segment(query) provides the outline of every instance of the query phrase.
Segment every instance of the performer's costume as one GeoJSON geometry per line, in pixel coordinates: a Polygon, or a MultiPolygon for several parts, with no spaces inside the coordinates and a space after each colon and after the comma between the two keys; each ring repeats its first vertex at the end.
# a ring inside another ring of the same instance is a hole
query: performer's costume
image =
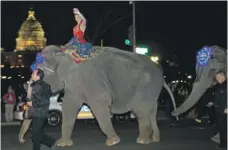
{"type": "MultiPolygon", "coordinates": [[[[73,53],[75,52],[75,54],[71,54],[76,56],[74,57],[78,57],[85,58],[89,57],[90,53],[92,50],[92,45],[91,43],[87,43],[85,39],[84,38],[84,32],[80,29],[81,23],[82,25],[83,20],[81,20],[80,23],[73,28],[73,33],[74,37],[61,49],[65,52],[66,51],[73,53]]],[[[79,63],[78,61],[77,63],[79,63]]]]}
{"type": "MultiPolygon", "coordinates": [[[[80,23],[74,27],[73,32],[74,37],[68,42],[65,46],[61,47],[61,51],[63,52],[71,55],[75,63],[80,63],[82,62],[90,59],[97,56],[103,52],[103,50],[100,46],[99,48],[94,47],[93,48],[91,43],[87,43],[85,39],[84,38],[84,33],[80,28],[82,21],[80,21],[80,23]]],[[[37,53],[36,58],[36,59],[32,64],[30,67],[32,71],[36,70],[40,66],[47,69],[52,72],[54,72],[54,71],[48,68],[43,64],[44,60],[44,58],[42,55],[42,51],[41,53],[37,53]]]]}

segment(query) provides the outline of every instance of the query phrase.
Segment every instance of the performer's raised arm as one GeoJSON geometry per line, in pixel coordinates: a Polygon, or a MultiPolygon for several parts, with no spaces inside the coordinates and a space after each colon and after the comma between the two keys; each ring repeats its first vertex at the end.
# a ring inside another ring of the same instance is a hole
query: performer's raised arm
{"type": "Polygon", "coordinates": [[[73,12],[75,16],[75,19],[78,24],[80,29],[84,32],[85,32],[86,28],[86,18],[82,15],[84,14],[80,13],[80,12],[76,7],[75,9],[74,7],[73,12]]]}

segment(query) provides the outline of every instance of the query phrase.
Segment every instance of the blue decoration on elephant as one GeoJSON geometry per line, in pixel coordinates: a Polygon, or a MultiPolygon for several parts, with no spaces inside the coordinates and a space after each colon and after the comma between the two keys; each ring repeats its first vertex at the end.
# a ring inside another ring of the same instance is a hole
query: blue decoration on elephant
{"type": "Polygon", "coordinates": [[[37,53],[35,61],[34,61],[30,67],[31,70],[33,71],[37,69],[40,64],[43,64],[44,60],[44,57],[40,54],[42,53],[37,53]]]}
{"type": "Polygon", "coordinates": [[[207,65],[209,61],[211,56],[211,50],[213,49],[207,46],[204,46],[197,54],[196,60],[197,58],[197,63],[198,63],[202,66],[203,66],[207,65]]]}
{"type": "Polygon", "coordinates": [[[31,70],[33,71],[37,69],[39,65],[39,63],[40,62],[34,61],[30,67],[31,70]]]}
{"type": "Polygon", "coordinates": [[[36,61],[42,64],[44,61],[44,57],[40,54],[42,53],[37,53],[36,57],[36,61]]]}
{"type": "Polygon", "coordinates": [[[88,57],[90,53],[92,50],[92,44],[90,43],[85,42],[83,43],[78,41],[77,37],[74,37],[66,44],[65,49],[68,49],[73,50],[82,57],[88,57]]]}

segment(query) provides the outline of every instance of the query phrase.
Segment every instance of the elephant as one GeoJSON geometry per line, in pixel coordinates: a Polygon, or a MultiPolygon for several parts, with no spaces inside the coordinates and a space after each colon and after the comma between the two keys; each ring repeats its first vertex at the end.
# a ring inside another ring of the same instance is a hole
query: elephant
{"type": "Polygon", "coordinates": [[[107,137],[106,142],[106,146],[112,146],[119,143],[120,139],[113,127],[111,120],[111,114],[121,114],[131,111],[137,118],[139,125],[139,135],[136,142],[140,144],[147,144],[160,141],[160,134],[156,119],[157,111],[157,100],[163,87],[169,92],[175,109],[176,107],[174,97],[170,89],[164,80],[163,71],[160,65],[150,60],[150,58],[146,56],[126,51],[111,47],[97,47],[96,51],[98,55],[80,63],[75,63],[71,55],[60,50],[60,47],[53,45],[48,45],[39,53],[42,57],[42,63],[38,66],[44,73],[44,81],[49,84],[54,92],[63,89],[65,93],[62,106],[62,122],[61,137],[57,142],[57,146],[72,146],[73,142],[71,136],[76,119],[76,115],[83,103],[89,105],[102,131],[107,137]]]}
{"type": "MultiPolygon", "coordinates": [[[[196,66],[196,77],[194,81],[192,90],[188,97],[181,106],[180,106],[175,110],[172,113],[173,116],[177,116],[187,111],[197,103],[201,97],[206,91],[209,87],[214,86],[218,83],[215,80],[215,74],[221,71],[227,73],[227,51],[226,49],[216,45],[214,45],[210,47],[206,46],[206,48],[209,51],[208,55],[209,53],[208,59],[206,64],[200,64],[199,61],[197,61],[196,66]]],[[[198,53],[204,49],[205,47],[203,47],[198,53]]]]}

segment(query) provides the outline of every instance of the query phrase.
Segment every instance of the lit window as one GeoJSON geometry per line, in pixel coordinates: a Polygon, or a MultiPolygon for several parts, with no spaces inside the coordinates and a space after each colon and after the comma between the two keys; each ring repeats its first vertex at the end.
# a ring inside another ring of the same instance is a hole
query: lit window
{"type": "Polygon", "coordinates": [[[1,65],[1,68],[4,68],[4,65],[1,65]]]}
{"type": "Polygon", "coordinates": [[[2,76],[2,79],[6,79],[7,77],[6,76],[2,76]]]}
{"type": "Polygon", "coordinates": [[[22,57],[22,55],[18,55],[18,57],[22,57]]]}

